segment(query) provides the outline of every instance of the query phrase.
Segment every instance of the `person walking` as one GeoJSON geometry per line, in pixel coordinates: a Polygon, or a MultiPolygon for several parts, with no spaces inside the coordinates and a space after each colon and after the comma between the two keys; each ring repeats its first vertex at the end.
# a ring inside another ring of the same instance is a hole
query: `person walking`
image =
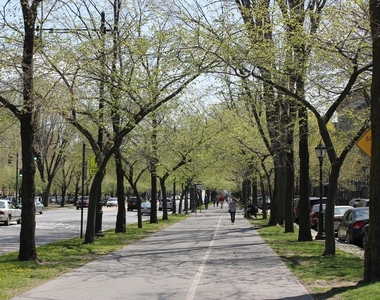
{"type": "Polygon", "coordinates": [[[223,195],[221,195],[219,199],[220,205],[221,205],[221,209],[223,209],[224,200],[225,200],[223,195]]]}
{"type": "Polygon", "coordinates": [[[208,209],[209,197],[208,193],[207,192],[204,199],[205,209],[208,209]]]}
{"type": "Polygon", "coordinates": [[[231,224],[234,224],[235,222],[235,218],[237,207],[237,199],[235,198],[234,197],[229,205],[229,211],[231,218],[231,224]]]}

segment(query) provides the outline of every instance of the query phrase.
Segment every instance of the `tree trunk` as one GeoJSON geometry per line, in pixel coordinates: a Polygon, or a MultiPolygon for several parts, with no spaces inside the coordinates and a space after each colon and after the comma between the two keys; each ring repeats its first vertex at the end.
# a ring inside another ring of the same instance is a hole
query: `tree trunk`
{"type": "Polygon", "coordinates": [[[286,195],[287,180],[286,155],[283,154],[286,152],[279,150],[275,156],[274,162],[275,166],[275,174],[273,199],[271,199],[271,210],[270,219],[268,225],[273,226],[278,224],[283,225],[284,223],[284,213],[285,209],[284,204],[284,195],[286,195]]]}
{"type": "Polygon", "coordinates": [[[380,218],[378,217],[380,214],[380,166],[378,162],[380,161],[380,124],[378,121],[378,117],[380,114],[380,9],[379,2],[375,0],[370,0],[370,21],[372,40],[372,50],[373,66],[371,92],[371,119],[372,141],[371,158],[370,181],[370,210],[369,243],[368,248],[365,253],[365,260],[364,281],[380,281],[380,239],[378,239],[378,233],[380,230],[380,218]]]}
{"type": "Polygon", "coordinates": [[[298,241],[312,241],[312,237],[310,227],[309,202],[309,161],[308,138],[308,117],[307,110],[304,106],[300,106],[299,111],[299,129],[300,135],[299,146],[300,176],[299,187],[300,185],[299,194],[299,206],[301,213],[299,217],[299,228],[298,241]]]}
{"type": "MultiPolygon", "coordinates": [[[[125,233],[126,231],[126,213],[124,193],[124,171],[122,165],[120,149],[118,149],[115,153],[116,174],[117,180],[117,191],[118,205],[118,209],[116,221],[115,233],[125,233]]],[[[141,214],[141,204],[140,206],[140,216],[141,214]]]]}
{"type": "Polygon", "coordinates": [[[99,169],[95,176],[94,176],[92,184],[90,189],[89,202],[88,212],[87,217],[87,221],[85,237],[84,244],[94,243],[95,229],[96,215],[97,201],[100,190],[100,188],[102,184],[105,172],[105,163],[104,166],[99,168],[99,169]]]}
{"type": "Polygon", "coordinates": [[[20,245],[18,258],[22,261],[36,260],[37,256],[35,244],[35,206],[34,202],[35,192],[35,179],[34,150],[33,145],[36,129],[34,91],[34,77],[33,60],[35,36],[35,23],[39,1],[34,0],[29,7],[29,1],[21,1],[21,5],[23,14],[25,38],[24,39],[22,64],[23,80],[23,110],[19,115],[22,149],[22,166],[23,176],[21,186],[21,194],[23,207],[22,212],[22,221],[20,233],[20,245]]]}
{"type": "Polygon", "coordinates": [[[35,205],[34,201],[35,193],[35,167],[33,157],[33,146],[34,128],[31,113],[20,120],[21,124],[22,155],[22,179],[21,188],[22,210],[22,219],[20,235],[19,260],[24,261],[36,260],[37,256],[35,244],[35,205]]]}
{"type": "Polygon", "coordinates": [[[335,255],[336,250],[335,243],[334,217],[334,208],[335,204],[334,201],[337,189],[341,163],[337,161],[332,164],[331,171],[329,177],[329,187],[328,191],[326,207],[325,212],[325,229],[324,227],[325,233],[325,250],[323,255],[335,255]]]}
{"type": "Polygon", "coordinates": [[[160,178],[160,185],[162,193],[162,198],[163,204],[162,202],[163,212],[162,220],[168,220],[167,206],[166,193],[165,178],[160,178]]]}
{"type": "Polygon", "coordinates": [[[157,182],[156,173],[155,169],[151,171],[151,191],[152,189],[151,198],[151,208],[150,223],[158,223],[157,214],[157,182]]]}
{"type": "Polygon", "coordinates": [[[286,192],[284,201],[285,207],[285,233],[292,232],[294,232],[293,213],[293,205],[294,183],[294,156],[293,149],[292,149],[288,151],[287,156],[288,157],[287,161],[287,165],[286,188],[286,192]]]}

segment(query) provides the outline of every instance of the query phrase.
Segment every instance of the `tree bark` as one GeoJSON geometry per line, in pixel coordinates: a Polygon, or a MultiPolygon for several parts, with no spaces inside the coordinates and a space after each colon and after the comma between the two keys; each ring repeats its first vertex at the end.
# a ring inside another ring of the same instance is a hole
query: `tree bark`
{"type": "Polygon", "coordinates": [[[33,144],[36,130],[34,91],[34,73],[33,62],[35,35],[35,22],[37,14],[37,9],[38,5],[41,1],[34,0],[29,7],[29,1],[25,0],[20,0],[23,14],[25,38],[24,39],[22,64],[23,86],[23,110],[18,116],[21,127],[22,159],[22,166],[23,176],[21,186],[21,194],[23,207],[22,212],[22,221],[20,235],[19,260],[24,261],[36,260],[37,256],[35,244],[35,207],[34,203],[35,191],[35,178],[34,151],[33,144]]]}
{"type": "MultiPolygon", "coordinates": [[[[118,209],[116,221],[115,233],[125,233],[126,231],[126,210],[125,206],[124,187],[124,169],[123,171],[121,156],[120,149],[117,149],[115,153],[116,172],[117,182],[117,191],[118,205],[118,209]]],[[[140,206],[140,213],[141,211],[141,204],[140,206]]]]}
{"type": "Polygon", "coordinates": [[[380,166],[378,162],[380,161],[380,124],[378,121],[378,117],[380,113],[380,2],[377,0],[370,0],[369,6],[370,14],[370,21],[372,40],[372,50],[373,66],[371,92],[371,118],[372,140],[371,158],[370,181],[370,215],[369,238],[368,248],[365,253],[365,258],[364,281],[380,281],[380,239],[378,239],[378,233],[380,229],[380,218],[378,217],[380,214],[380,166]]]}
{"type": "Polygon", "coordinates": [[[310,227],[309,202],[309,161],[308,138],[308,118],[307,109],[303,106],[299,106],[299,128],[300,136],[299,145],[300,175],[300,179],[299,184],[300,188],[299,193],[299,206],[301,213],[299,216],[299,228],[298,241],[312,241],[312,237],[310,227]]]}

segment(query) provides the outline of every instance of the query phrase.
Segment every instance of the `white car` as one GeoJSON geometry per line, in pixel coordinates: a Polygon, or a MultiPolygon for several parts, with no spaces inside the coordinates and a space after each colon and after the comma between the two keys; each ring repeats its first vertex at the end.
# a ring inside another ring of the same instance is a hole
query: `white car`
{"type": "Polygon", "coordinates": [[[106,207],[110,207],[114,206],[117,207],[118,205],[118,199],[116,198],[110,198],[107,200],[106,207]]]}
{"type": "Polygon", "coordinates": [[[149,202],[142,202],[141,205],[141,212],[142,216],[144,214],[150,215],[151,211],[151,203],[149,202]]]}
{"type": "MultiPolygon", "coordinates": [[[[167,208],[168,210],[172,210],[172,199],[170,198],[168,198],[166,199],[167,203],[167,208]]],[[[160,200],[159,205],[159,210],[162,211],[163,209],[163,202],[164,201],[160,200]]]]}
{"type": "Polygon", "coordinates": [[[43,214],[44,206],[38,199],[35,199],[35,213],[43,214]]]}
{"type": "Polygon", "coordinates": [[[12,222],[17,222],[17,224],[21,224],[21,209],[17,208],[13,203],[8,200],[0,200],[0,222],[2,222],[7,226],[12,222]]]}

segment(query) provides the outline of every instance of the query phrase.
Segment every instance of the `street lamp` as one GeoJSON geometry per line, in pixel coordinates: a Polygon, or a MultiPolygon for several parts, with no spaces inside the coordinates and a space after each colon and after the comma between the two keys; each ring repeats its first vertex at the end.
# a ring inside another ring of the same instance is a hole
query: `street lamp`
{"type": "Polygon", "coordinates": [[[323,239],[323,216],[322,209],[323,211],[322,198],[323,191],[322,178],[322,169],[323,159],[325,155],[326,151],[326,147],[320,142],[316,148],[315,149],[317,157],[319,160],[319,168],[320,174],[319,174],[320,194],[319,212],[318,225],[318,232],[316,238],[317,239],[323,239]]]}

